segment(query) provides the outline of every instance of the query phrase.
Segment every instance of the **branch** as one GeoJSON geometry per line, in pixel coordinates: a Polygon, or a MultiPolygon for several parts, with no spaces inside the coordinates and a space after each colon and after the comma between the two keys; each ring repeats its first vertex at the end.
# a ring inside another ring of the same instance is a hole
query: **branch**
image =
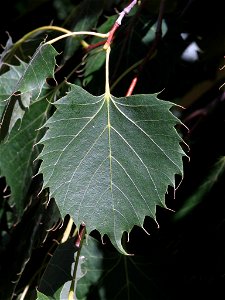
{"type": "Polygon", "coordinates": [[[144,66],[149,59],[153,56],[160,40],[161,40],[162,34],[162,25],[163,15],[165,7],[165,1],[167,0],[161,0],[160,4],[159,13],[157,21],[157,26],[155,34],[155,38],[151,47],[145,58],[144,58],[137,71],[137,74],[133,79],[131,83],[127,92],[126,96],[128,96],[132,95],[134,89],[137,83],[138,79],[139,76],[142,71],[144,66]]]}
{"type": "Polygon", "coordinates": [[[53,39],[45,43],[46,44],[52,44],[64,38],[71,37],[71,36],[84,35],[89,35],[96,36],[102,38],[107,38],[108,36],[107,32],[106,34],[94,32],[86,31],[79,31],[77,32],[70,32],[53,39]]]}
{"type": "Polygon", "coordinates": [[[108,38],[103,48],[105,49],[103,50],[108,50],[106,49],[110,46],[113,39],[116,31],[119,27],[120,26],[125,15],[129,14],[132,8],[137,4],[137,0],[133,0],[128,6],[123,9],[123,10],[119,15],[119,16],[115,22],[111,30],[110,30],[108,38]]]}

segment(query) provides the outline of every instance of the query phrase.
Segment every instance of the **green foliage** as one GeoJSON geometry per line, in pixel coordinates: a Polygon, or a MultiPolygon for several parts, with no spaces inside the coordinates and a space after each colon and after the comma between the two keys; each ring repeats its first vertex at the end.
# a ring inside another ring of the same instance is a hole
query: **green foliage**
{"type": "Polygon", "coordinates": [[[2,116],[5,107],[7,103],[7,99],[13,94],[15,86],[21,77],[23,73],[24,71],[25,73],[26,64],[21,61],[21,64],[17,66],[10,66],[10,70],[5,73],[1,75],[0,80],[0,89],[1,87],[0,94],[0,115],[2,116]]]}
{"type": "Polygon", "coordinates": [[[35,162],[39,150],[36,143],[40,136],[40,131],[38,130],[43,124],[46,118],[46,110],[49,105],[47,101],[42,99],[32,103],[29,108],[25,113],[21,123],[17,122],[13,128],[9,136],[0,146],[0,156],[5,158],[0,161],[0,169],[1,175],[6,177],[7,182],[11,188],[11,195],[10,202],[15,205],[17,211],[20,216],[22,215],[27,203],[26,195],[33,176],[37,170],[35,162]]]}
{"type": "MultiPolygon", "coordinates": [[[[105,61],[105,52],[102,47],[97,47],[97,48],[90,51],[85,59],[86,63],[85,64],[84,76],[83,83],[84,86],[88,85],[95,77],[95,73],[99,70],[104,67],[105,61]]],[[[107,18],[107,20],[100,26],[97,29],[98,32],[107,33],[112,27],[117,18],[116,14],[112,16],[107,18]]],[[[92,43],[95,44],[99,43],[102,40],[97,37],[93,37],[92,39],[92,43]]]]}
{"type": "Polygon", "coordinates": [[[75,251],[74,244],[74,238],[68,240],[64,243],[60,244],[55,251],[53,256],[49,262],[47,267],[42,277],[39,287],[39,291],[42,291],[46,295],[48,295],[49,299],[66,299],[69,292],[71,282],[73,278],[74,260],[74,255],[75,251]]]}
{"type": "MultiPolygon", "coordinates": [[[[98,19],[102,13],[103,5],[104,0],[85,0],[75,7],[70,16],[67,20],[67,22],[71,23],[71,30],[76,31],[86,31],[96,27],[98,20],[98,19]]],[[[73,39],[69,39],[66,43],[63,57],[65,61],[69,59],[75,52],[80,46],[80,43],[81,37],[76,37],[73,39]]]]}
{"type": "Polygon", "coordinates": [[[84,276],[79,279],[77,285],[77,298],[80,300],[87,299],[87,296],[102,300],[115,299],[124,299],[128,297],[128,299],[140,299],[144,300],[149,298],[156,298],[161,299],[162,296],[165,297],[164,292],[155,287],[152,277],[153,273],[152,264],[144,257],[138,255],[132,256],[125,256],[122,254],[105,250],[98,241],[90,237],[89,236],[82,248],[81,255],[86,258],[81,265],[84,276]]]}
{"type": "Polygon", "coordinates": [[[198,187],[197,191],[187,199],[186,200],[183,205],[177,212],[174,217],[175,221],[181,219],[189,213],[198,205],[199,205],[206,195],[207,195],[223,174],[225,169],[225,157],[221,157],[215,164],[215,166],[213,166],[211,171],[207,179],[198,187]]]}
{"type": "Polygon", "coordinates": [[[217,297],[216,292],[224,294],[224,237],[224,210],[223,192],[224,170],[224,84],[224,29],[215,27],[221,11],[218,6],[217,15],[211,22],[213,34],[197,26],[201,11],[202,27],[206,27],[213,14],[210,7],[210,14],[204,23],[204,12],[188,2],[170,1],[164,6],[164,1],[138,1],[131,11],[122,18],[122,23],[112,35],[110,48],[105,44],[119,14],[131,1],[76,1],[64,0],[35,2],[22,0],[10,9],[9,17],[23,13],[10,33],[0,55],[0,254],[2,258],[0,272],[4,275],[0,283],[0,300],[67,300],[174,299],[191,299],[195,295],[217,297]],[[200,49],[193,53],[190,62],[184,53],[193,44],[200,49]],[[47,11],[51,12],[48,17],[47,26],[43,18],[47,11]],[[37,23],[34,29],[28,19],[37,23]]]}

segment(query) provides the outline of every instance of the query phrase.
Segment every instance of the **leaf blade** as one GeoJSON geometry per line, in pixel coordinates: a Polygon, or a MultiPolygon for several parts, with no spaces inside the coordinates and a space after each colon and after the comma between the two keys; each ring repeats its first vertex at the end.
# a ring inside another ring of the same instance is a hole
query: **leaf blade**
{"type": "Polygon", "coordinates": [[[103,235],[107,234],[116,248],[125,253],[121,243],[121,238],[124,231],[130,232],[134,225],[143,226],[145,216],[149,216],[156,220],[155,214],[157,205],[165,206],[164,196],[167,191],[168,185],[175,186],[175,174],[182,174],[182,159],[185,154],[180,144],[182,140],[174,127],[179,121],[169,110],[174,104],[156,99],[156,95],[137,95],[127,98],[108,98],[104,96],[93,96],[80,87],[71,85],[71,90],[67,95],[56,102],[57,111],[47,122],[48,131],[41,141],[44,145],[40,158],[42,162],[40,170],[44,175],[45,187],[49,186],[51,195],[56,201],[62,215],[71,214],[75,224],[85,223],[89,232],[96,229],[103,235]],[[168,125],[171,131],[168,135],[168,125]],[[148,118],[154,115],[154,119],[148,118]]]}

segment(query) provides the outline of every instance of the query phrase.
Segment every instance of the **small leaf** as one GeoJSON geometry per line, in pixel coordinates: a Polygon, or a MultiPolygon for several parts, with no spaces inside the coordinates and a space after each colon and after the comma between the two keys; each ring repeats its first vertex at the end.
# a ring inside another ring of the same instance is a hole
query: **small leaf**
{"type": "MultiPolygon", "coordinates": [[[[147,32],[144,37],[143,35],[142,42],[147,45],[148,45],[156,38],[157,24],[156,22],[155,24],[154,24],[150,27],[148,32],[147,32]]],[[[161,27],[162,33],[162,37],[166,34],[167,30],[167,26],[165,21],[163,19],[162,24],[162,29],[161,27]]]]}
{"type": "Polygon", "coordinates": [[[17,83],[22,76],[23,72],[24,73],[27,66],[27,64],[21,61],[20,60],[20,64],[18,66],[10,65],[9,68],[10,68],[9,71],[8,71],[0,76],[0,117],[1,117],[8,100],[11,95],[12,94],[13,94],[15,87],[17,83]]]}
{"type": "Polygon", "coordinates": [[[136,95],[129,97],[118,98],[105,96],[94,96],[77,86],[71,84],[71,91],[55,103],[57,109],[54,115],[45,124],[49,128],[41,142],[45,145],[39,158],[43,160],[40,170],[44,177],[44,187],[50,187],[50,197],[54,197],[62,216],[70,214],[76,224],[85,223],[88,232],[97,229],[102,235],[107,234],[116,248],[125,253],[121,243],[123,232],[130,232],[134,225],[142,226],[146,215],[156,219],[156,205],[165,206],[165,194],[169,186],[175,186],[175,174],[182,175],[183,169],[182,159],[185,154],[180,144],[182,140],[174,127],[179,121],[170,110],[175,104],[157,99],[156,95],[136,95]]]}

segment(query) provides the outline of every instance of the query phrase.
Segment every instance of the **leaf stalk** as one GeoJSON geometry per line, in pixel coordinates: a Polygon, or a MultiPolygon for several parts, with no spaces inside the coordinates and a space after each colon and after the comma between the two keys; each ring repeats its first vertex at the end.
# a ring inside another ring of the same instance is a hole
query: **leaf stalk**
{"type": "Polygon", "coordinates": [[[108,37],[108,33],[104,34],[105,33],[101,33],[86,31],[80,31],[76,32],[70,32],[55,38],[45,43],[48,44],[52,44],[64,38],[71,37],[71,36],[84,35],[90,35],[95,36],[101,38],[106,38],[108,37]]]}
{"type": "Polygon", "coordinates": [[[109,58],[111,49],[110,45],[106,50],[106,69],[105,78],[106,76],[105,81],[105,99],[109,100],[110,98],[110,92],[109,77],[109,58]]]}

